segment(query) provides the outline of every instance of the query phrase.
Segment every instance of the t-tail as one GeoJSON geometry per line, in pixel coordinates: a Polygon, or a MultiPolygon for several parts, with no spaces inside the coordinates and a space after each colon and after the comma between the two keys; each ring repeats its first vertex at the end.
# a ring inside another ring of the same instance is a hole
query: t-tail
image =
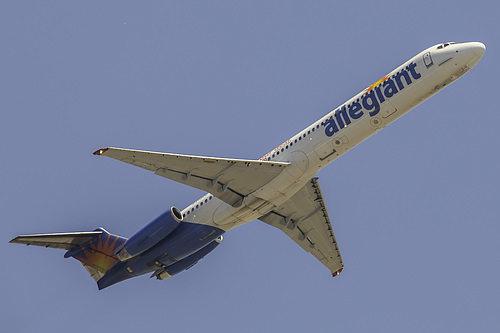
{"type": "Polygon", "coordinates": [[[40,246],[67,250],[64,256],[66,258],[72,257],[81,262],[85,268],[97,283],[118,260],[117,256],[113,253],[118,249],[128,240],[127,238],[111,234],[103,228],[99,228],[89,232],[60,233],[29,235],[20,235],[9,242],[15,243],[40,246]]]}
{"type": "Polygon", "coordinates": [[[72,257],[81,262],[96,282],[98,282],[105,274],[118,260],[118,259],[114,252],[127,241],[127,238],[111,234],[101,227],[97,230],[102,232],[101,233],[82,245],[73,248],[67,251],[64,256],[65,258],[72,257]]]}
{"type": "Polygon", "coordinates": [[[162,280],[177,274],[191,267],[218,246],[222,239],[223,230],[195,223],[183,222],[183,216],[180,210],[172,206],[168,211],[164,212],[128,239],[124,237],[111,234],[102,228],[89,232],[61,233],[29,235],[23,235],[15,238],[10,242],[68,250],[63,257],[67,258],[72,257],[81,262],[85,268],[96,282],[100,290],[130,278],[151,272],[153,277],[162,280]]]}

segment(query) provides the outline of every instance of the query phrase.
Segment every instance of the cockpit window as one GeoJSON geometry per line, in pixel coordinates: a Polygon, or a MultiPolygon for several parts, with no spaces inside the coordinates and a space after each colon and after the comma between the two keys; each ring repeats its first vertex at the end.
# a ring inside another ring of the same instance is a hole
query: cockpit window
{"type": "Polygon", "coordinates": [[[454,42],[447,42],[449,43],[444,43],[438,46],[437,49],[442,49],[450,45],[457,44],[454,42]]]}

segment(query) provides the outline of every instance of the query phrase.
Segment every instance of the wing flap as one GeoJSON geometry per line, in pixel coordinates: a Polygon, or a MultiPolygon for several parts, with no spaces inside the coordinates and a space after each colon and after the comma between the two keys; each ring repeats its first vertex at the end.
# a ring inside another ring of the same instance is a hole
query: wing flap
{"type": "Polygon", "coordinates": [[[335,276],[340,273],[344,266],[331,224],[322,195],[317,178],[312,178],[308,183],[291,198],[283,204],[259,219],[264,222],[283,231],[289,237],[306,251],[310,253],[331,271],[333,276],[335,276]]]}
{"type": "Polygon", "coordinates": [[[97,155],[102,155],[152,171],[157,175],[206,191],[227,203],[234,206],[238,205],[244,197],[265,185],[278,176],[290,163],[253,160],[233,159],[186,155],[154,152],[116,148],[103,148],[93,153],[97,155]]]}

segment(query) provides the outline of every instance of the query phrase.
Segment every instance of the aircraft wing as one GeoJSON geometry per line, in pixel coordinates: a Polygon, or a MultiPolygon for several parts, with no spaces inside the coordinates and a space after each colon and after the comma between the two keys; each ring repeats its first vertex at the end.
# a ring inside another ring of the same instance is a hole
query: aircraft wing
{"type": "Polygon", "coordinates": [[[286,202],[272,211],[260,218],[264,222],[283,231],[289,237],[299,245],[306,251],[310,253],[331,271],[333,276],[338,275],[342,270],[344,266],[342,260],[327,211],[324,202],[317,178],[312,178],[305,186],[286,202]]]}
{"type": "Polygon", "coordinates": [[[225,202],[236,207],[241,204],[244,197],[268,183],[283,171],[290,163],[253,160],[232,159],[174,154],[115,148],[104,148],[94,152],[94,155],[102,155],[152,171],[158,175],[208,192],[225,202]]]}
{"type": "Polygon", "coordinates": [[[54,248],[60,249],[69,250],[88,241],[102,233],[102,231],[95,231],[91,232],[84,232],[62,233],[42,234],[28,235],[24,235],[18,236],[10,241],[10,243],[14,243],[54,248]]]}

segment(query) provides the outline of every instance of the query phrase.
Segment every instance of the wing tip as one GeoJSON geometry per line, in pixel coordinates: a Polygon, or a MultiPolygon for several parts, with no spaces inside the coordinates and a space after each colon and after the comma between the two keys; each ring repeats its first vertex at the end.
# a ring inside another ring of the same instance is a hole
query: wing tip
{"type": "Polygon", "coordinates": [[[334,277],[338,275],[342,272],[343,268],[340,269],[334,272],[332,272],[332,277],[334,277]]]}
{"type": "Polygon", "coordinates": [[[99,149],[94,152],[93,151],[93,155],[99,156],[104,154],[109,148],[103,148],[99,149]]]}
{"type": "Polygon", "coordinates": [[[9,241],[9,243],[22,244],[23,244],[30,245],[25,243],[27,242],[23,242],[23,240],[22,239],[24,235],[21,235],[17,236],[9,241]]]}

